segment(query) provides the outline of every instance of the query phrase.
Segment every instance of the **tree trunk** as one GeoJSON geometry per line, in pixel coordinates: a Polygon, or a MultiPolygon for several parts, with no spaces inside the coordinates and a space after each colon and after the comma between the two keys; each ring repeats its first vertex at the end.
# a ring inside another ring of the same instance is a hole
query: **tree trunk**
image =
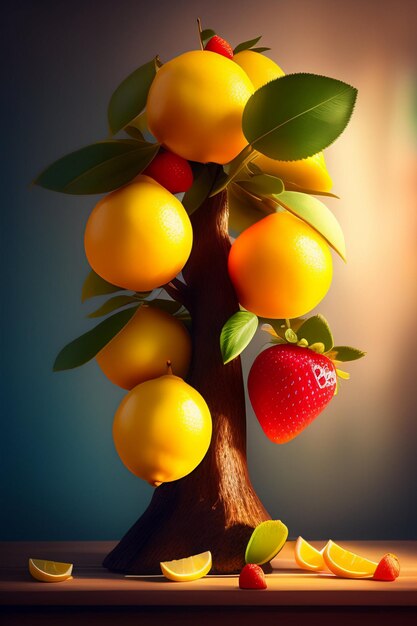
{"type": "Polygon", "coordinates": [[[246,457],[246,426],[244,389],[240,357],[226,365],[222,364],[219,340],[221,328],[227,319],[240,308],[227,271],[229,246],[227,193],[223,192],[206,201],[191,217],[194,235],[193,250],[182,274],[188,286],[183,294],[184,301],[192,316],[193,358],[188,382],[203,395],[210,409],[213,422],[213,433],[210,448],[201,464],[189,475],[177,481],[157,487],[148,508],[104,561],[104,566],[112,570],[128,573],[160,573],[160,561],[177,559],[208,550],[213,554],[213,573],[237,573],[243,567],[245,548],[254,527],[269,517],[253,489],[248,475],[246,457]]]}

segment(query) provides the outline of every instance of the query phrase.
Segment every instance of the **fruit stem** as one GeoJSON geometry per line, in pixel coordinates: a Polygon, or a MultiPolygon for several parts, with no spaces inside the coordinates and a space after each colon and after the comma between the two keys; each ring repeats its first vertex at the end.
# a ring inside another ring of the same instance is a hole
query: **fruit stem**
{"type": "Polygon", "coordinates": [[[202,38],[202,29],[201,20],[198,16],[197,20],[197,24],[198,28],[199,38],[201,50],[205,50],[204,49],[202,38]]]}
{"type": "Polygon", "coordinates": [[[287,327],[287,329],[291,329],[290,320],[286,318],[285,321],[285,323],[287,327]]]}
{"type": "Polygon", "coordinates": [[[171,375],[172,377],[173,373],[172,368],[172,364],[170,360],[167,360],[166,364],[167,366],[167,375],[171,375]]]}

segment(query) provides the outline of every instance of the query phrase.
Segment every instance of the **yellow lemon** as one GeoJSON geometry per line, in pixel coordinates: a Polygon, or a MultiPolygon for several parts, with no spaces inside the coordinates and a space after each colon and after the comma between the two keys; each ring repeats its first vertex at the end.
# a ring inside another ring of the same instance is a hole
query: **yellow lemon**
{"type": "Polygon", "coordinates": [[[268,82],[284,75],[283,71],[274,61],[260,53],[249,50],[245,50],[234,55],[233,60],[236,63],[244,70],[250,79],[255,89],[258,89],[268,82]]]}
{"type": "Polygon", "coordinates": [[[212,556],[210,551],[205,552],[185,558],[160,563],[161,570],[165,577],[176,582],[184,582],[196,580],[208,574],[212,566],[212,556]]]}
{"type": "Polygon", "coordinates": [[[261,154],[257,155],[253,162],[264,172],[282,179],[287,190],[293,190],[302,189],[320,192],[329,192],[332,187],[332,180],[327,169],[323,153],[322,151],[312,156],[301,160],[291,161],[281,161],[273,159],[261,154]]]}
{"type": "Polygon", "coordinates": [[[297,565],[301,568],[313,571],[319,571],[327,569],[322,552],[318,550],[300,536],[296,539],[294,554],[297,565]]]}
{"type": "Polygon", "coordinates": [[[135,291],[147,291],[167,283],[181,271],[187,260],[191,251],[193,238],[190,220],[181,202],[172,194],[160,185],[146,176],[140,176],[134,182],[107,195],[95,206],[87,222],[84,241],[87,258],[94,271],[110,283],[135,291]]]}
{"type": "Polygon", "coordinates": [[[204,457],[209,447],[212,433],[212,424],[210,412],[204,399],[195,389],[176,376],[168,374],[158,378],[144,382],[131,390],[122,401],[115,415],[113,427],[113,436],[116,449],[122,461],[131,472],[155,486],[181,478],[194,470],[204,457]]]}
{"type": "Polygon", "coordinates": [[[332,278],[332,258],[328,245],[322,237],[307,224],[287,211],[270,214],[243,231],[233,244],[230,251],[228,263],[229,274],[241,305],[248,310],[262,317],[271,318],[290,318],[299,317],[309,312],[324,298],[330,286],[332,278]]]}
{"type": "MultiPolygon", "coordinates": [[[[300,188],[314,191],[329,192],[332,187],[332,180],[327,170],[323,152],[301,160],[289,161],[276,160],[260,154],[254,159],[254,163],[260,167],[264,172],[282,179],[287,190],[300,188]]],[[[270,81],[285,75],[282,69],[273,61],[262,54],[249,50],[245,50],[235,55],[233,60],[246,72],[256,89],[258,89],[270,81]]]]}
{"type": "Polygon", "coordinates": [[[325,547],[323,554],[324,561],[329,569],[338,576],[349,578],[372,578],[373,575],[379,563],[377,563],[362,557],[343,548],[330,540],[325,547]]]}
{"type": "Polygon", "coordinates": [[[29,571],[33,578],[42,582],[62,582],[71,578],[73,564],[30,558],[29,561],[29,571]]]}
{"type": "Polygon", "coordinates": [[[187,374],[191,357],[191,339],[184,325],[171,315],[155,307],[149,306],[141,306],[131,319],[115,337],[97,354],[96,359],[104,374],[115,384],[126,389],[131,389],[138,384],[150,379],[156,378],[165,374],[167,360],[171,361],[173,371],[183,379],[187,374]]]}
{"type": "Polygon", "coordinates": [[[247,101],[255,89],[245,72],[233,61],[219,54],[209,51],[190,51],[176,57],[162,66],[158,71],[149,91],[146,110],[149,129],[158,140],[170,150],[186,159],[203,163],[210,162],[224,164],[230,161],[248,144],[242,132],[242,113],[247,101]]]}

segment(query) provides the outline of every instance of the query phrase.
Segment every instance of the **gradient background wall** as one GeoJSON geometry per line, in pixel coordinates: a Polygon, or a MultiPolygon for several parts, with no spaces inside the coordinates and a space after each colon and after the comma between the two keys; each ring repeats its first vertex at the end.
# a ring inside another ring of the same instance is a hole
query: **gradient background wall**
{"type": "MultiPolygon", "coordinates": [[[[113,414],[124,393],[106,380],[94,362],[81,369],[53,375],[51,365],[61,346],[90,327],[84,317],[94,304],[80,305],[80,288],[88,269],[83,250],[83,227],[96,198],[59,195],[29,185],[32,178],[57,157],[107,135],[106,106],[112,91],[127,74],[159,52],[163,60],[197,46],[195,19],[199,14],[205,27],[213,27],[235,44],[263,33],[271,55],[287,72],[307,71],[333,76],[359,87],[358,105],[347,131],[326,153],[338,199],[329,203],[345,229],[349,258],[347,266],[335,257],[334,285],[319,309],[331,321],[338,343],[357,345],[368,352],[367,359],[350,365],[352,377],[322,416],[306,432],[285,447],[269,443],[248,408],[248,455],[252,479],[271,516],[285,520],[292,536],[301,534],[307,538],[417,538],[416,461],[416,335],[417,293],[416,72],[415,4],[412,0],[339,2],[333,0],[169,2],[62,0],[32,2],[15,0],[2,15],[5,77],[2,82],[2,246],[2,354],[1,513],[1,539],[118,539],[145,509],[152,489],[124,469],[113,448],[111,430],[113,414]]],[[[259,337],[244,356],[246,372],[264,339],[259,337]]]]}

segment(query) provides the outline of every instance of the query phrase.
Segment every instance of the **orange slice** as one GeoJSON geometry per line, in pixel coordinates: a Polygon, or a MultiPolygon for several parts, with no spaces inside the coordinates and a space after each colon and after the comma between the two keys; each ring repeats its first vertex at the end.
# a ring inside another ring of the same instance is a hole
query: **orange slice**
{"type": "Polygon", "coordinates": [[[73,566],[72,564],[45,560],[35,559],[29,558],[29,570],[32,577],[41,582],[61,582],[67,580],[71,577],[73,566]]]}
{"type": "Polygon", "coordinates": [[[330,540],[326,545],[323,554],[324,561],[329,569],[338,576],[348,578],[372,578],[378,564],[375,562],[362,557],[343,548],[330,540]]]}

